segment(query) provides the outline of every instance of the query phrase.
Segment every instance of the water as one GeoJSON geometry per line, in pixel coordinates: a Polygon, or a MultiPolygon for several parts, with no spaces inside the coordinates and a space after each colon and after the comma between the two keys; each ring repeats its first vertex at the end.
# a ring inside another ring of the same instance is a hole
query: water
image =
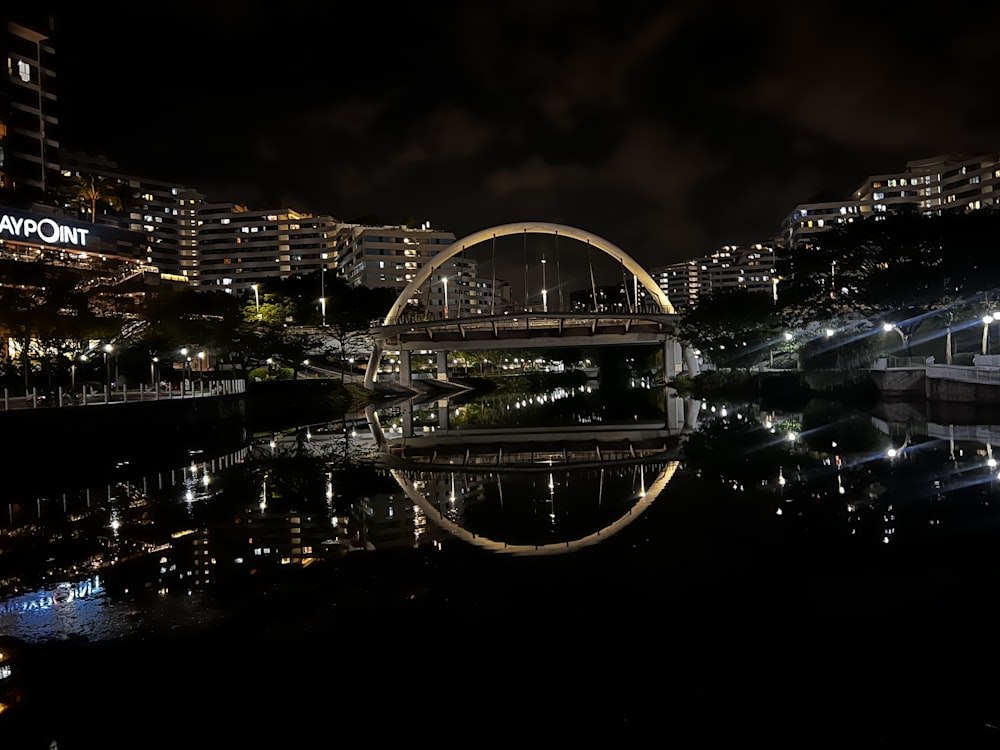
{"type": "Polygon", "coordinates": [[[492,396],[463,403],[400,403],[336,424],[311,425],[215,453],[195,446],[187,460],[155,468],[124,463],[95,483],[77,475],[32,494],[30,483],[8,492],[0,563],[8,593],[0,607],[0,633],[30,644],[34,659],[25,726],[36,742],[59,739],[59,747],[130,744],[114,721],[35,723],[51,713],[100,716],[106,706],[142,726],[145,746],[236,744],[271,748],[291,716],[302,741],[380,737],[518,748],[560,742],[763,739],[788,746],[849,747],[934,740],[974,748],[997,740],[994,636],[998,622],[998,470],[990,464],[997,427],[949,421],[914,405],[881,405],[870,411],[818,401],[788,412],[747,404],[661,400],[646,384],[615,404],[592,387],[492,396]]]}

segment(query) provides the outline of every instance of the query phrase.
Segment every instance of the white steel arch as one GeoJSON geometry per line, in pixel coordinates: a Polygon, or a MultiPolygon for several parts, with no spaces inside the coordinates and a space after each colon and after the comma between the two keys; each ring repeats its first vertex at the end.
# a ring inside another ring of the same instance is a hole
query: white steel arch
{"type": "Polygon", "coordinates": [[[674,308],[666,295],[643,267],[616,245],[601,237],[573,226],[542,222],[519,222],[500,225],[478,231],[459,239],[434,256],[424,265],[401,293],[382,323],[387,326],[393,324],[404,310],[408,301],[443,263],[467,249],[492,238],[528,233],[561,236],[580,241],[598,249],[618,261],[633,274],[646,291],[657,301],[663,313],[674,314],[674,308]]]}

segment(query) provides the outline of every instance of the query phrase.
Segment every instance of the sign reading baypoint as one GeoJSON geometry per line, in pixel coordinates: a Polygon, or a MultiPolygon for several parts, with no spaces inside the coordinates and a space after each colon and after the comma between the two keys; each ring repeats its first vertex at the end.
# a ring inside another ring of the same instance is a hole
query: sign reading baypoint
{"type": "Polygon", "coordinates": [[[36,241],[51,245],[72,246],[85,247],[90,229],[62,224],[49,217],[39,219],[14,215],[0,212],[0,236],[27,241],[36,241]]]}

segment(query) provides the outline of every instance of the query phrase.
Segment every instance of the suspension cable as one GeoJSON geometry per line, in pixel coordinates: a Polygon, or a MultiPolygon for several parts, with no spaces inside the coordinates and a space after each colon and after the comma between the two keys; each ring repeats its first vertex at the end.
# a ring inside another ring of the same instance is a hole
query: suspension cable
{"type": "Polygon", "coordinates": [[[522,303],[524,311],[527,312],[528,308],[528,271],[527,248],[527,229],[525,229],[523,235],[524,240],[523,243],[524,271],[524,277],[523,298],[522,303]]]}
{"type": "Polygon", "coordinates": [[[559,305],[560,311],[565,311],[566,309],[563,302],[563,289],[561,281],[561,275],[559,251],[558,238],[558,230],[555,233],[555,249],[556,259],[557,281],[559,296],[559,305]]]}
{"type": "Polygon", "coordinates": [[[591,249],[590,240],[588,237],[587,242],[588,263],[592,292],[592,298],[593,308],[592,312],[598,312],[597,305],[596,285],[594,277],[591,255],[591,249]]]}
{"type": "Polygon", "coordinates": [[[625,297],[626,307],[630,313],[634,312],[628,289],[628,284],[623,261],[620,257],[619,261],[622,278],[622,287],[625,297]]]}

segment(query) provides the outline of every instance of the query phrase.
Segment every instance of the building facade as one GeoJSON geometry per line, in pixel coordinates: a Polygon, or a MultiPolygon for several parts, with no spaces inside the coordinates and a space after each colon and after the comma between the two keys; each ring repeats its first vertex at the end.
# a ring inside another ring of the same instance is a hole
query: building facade
{"type": "Polygon", "coordinates": [[[679,314],[693,309],[701,298],[719,290],[730,289],[741,289],[776,294],[777,280],[775,276],[775,250],[773,246],[757,243],[747,246],[725,246],[706,256],[669,265],[650,272],[679,314]]]}
{"type": "Polygon", "coordinates": [[[878,217],[888,212],[910,210],[925,215],[933,215],[948,211],[973,211],[997,206],[1000,186],[1000,154],[984,154],[979,156],[945,155],[909,161],[901,172],[869,176],[847,201],[799,204],[782,222],[783,243],[789,248],[807,246],[815,241],[816,236],[837,226],[862,218],[878,217]]]}
{"type": "MultiPolygon", "coordinates": [[[[244,206],[235,204],[203,204],[198,213],[196,240],[198,287],[205,289],[218,289],[242,295],[268,280],[312,273],[333,268],[337,228],[336,220],[328,216],[316,216],[287,208],[253,211],[244,206]]],[[[323,296],[322,288],[317,288],[317,300],[323,296]]]]}
{"type": "MultiPolygon", "coordinates": [[[[455,241],[455,233],[422,227],[414,228],[395,225],[369,226],[354,224],[342,224],[338,226],[335,256],[336,272],[353,286],[364,286],[370,288],[388,288],[403,291],[429,261],[455,241]]],[[[504,282],[479,279],[476,260],[460,254],[445,261],[409,301],[414,307],[433,317],[457,317],[488,314],[510,294],[504,282]]]]}
{"type": "Polygon", "coordinates": [[[31,23],[0,13],[0,48],[6,71],[0,78],[0,189],[40,196],[53,189],[58,182],[58,99],[55,87],[55,50],[51,40],[54,29],[52,19],[41,15],[31,23]]]}

